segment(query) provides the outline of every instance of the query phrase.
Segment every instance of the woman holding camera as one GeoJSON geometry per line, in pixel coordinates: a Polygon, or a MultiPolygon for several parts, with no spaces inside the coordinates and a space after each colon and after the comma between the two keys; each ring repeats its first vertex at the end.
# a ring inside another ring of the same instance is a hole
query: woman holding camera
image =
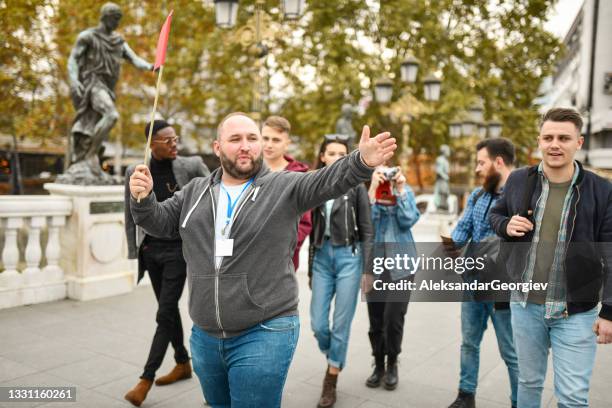
{"type": "MultiPolygon", "coordinates": [[[[327,358],[327,367],[323,384],[323,388],[318,407],[332,407],[336,400],[336,386],[338,375],[345,365],[350,330],[357,304],[361,278],[364,267],[368,262],[372,241],[372,231],[369,200],[366,188],[363,184],[350,190],[345,194],[329,201],[312,211],[312,221],[313,227],[310,235],[309,278],[309,285],[312,290],[310,310],[311,326],[320,348],[327,358]],[[334,297],[334,311],[330,328],[330,306],[334,297]]],[[[348,154],[348,137],[333,134],[326,136],[321,146],[317,162],[317,168],[332,164],[348,154]]]]}
{"type": "MultiPolygon", "coordinates": [[[[379,167],[373,174],[369,191],[369,196],[372,206],[371,211],[374,234],[375,252],[385,252],[374,256],[394,257],[396,252],[416,251],[411,229],[418,220],[420,215],[414,195],[399,167],[379,167]],[[405,248],[406,243],[411,247],[405,248]]],[[[370,291],[367,296],[368,302],[368,312],[370,324],[369,335],[375,362],[375,370],[365,383],[369,387],[378,387],[383,382],[387,390],[396,389],[398,382],[397,358],[400,353],[404,327],[404,320],[408,305],[409,293],[402,293],[399,298],[391,299],[387,293],[374,293],[370,291]],[[385,371],[385,356],[387,365],[385,371]]],[[[387,282],[393,282],[410,277],[409,272],[405,270],[386,270],[375,278],[387,282]]],[[[372,287],[364,289],[368,291],[372,287]]]]}

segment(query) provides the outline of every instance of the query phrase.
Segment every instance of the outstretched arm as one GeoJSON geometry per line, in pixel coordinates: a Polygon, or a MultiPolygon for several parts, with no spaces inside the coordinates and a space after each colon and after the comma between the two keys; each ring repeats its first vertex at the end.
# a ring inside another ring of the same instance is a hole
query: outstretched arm
{"type": "Polygon", "coordinates": [[[389,132],[383,132],[370,139],[370,131],[368,126],[364,126],[358,152],[354,152],[331,165],[317,171],[304,174],[298,181],[296,187],[296,194],[299,212],[303,212],[315,207],[330,199],[337,197],[354,187],[370,178],[374,167],[378,166],[393,156],[393,153],[397,147],[395,139],[391,137],[389,132]]]}
{"type": "Polygon", "coordinates": [[[143,59],[138,56],[129,46],[126,42],[124,42],[123,49],[123,57],[137,68],[139,69],[151,71],[153,70],[153,64],[149,63],[143,59]]]}

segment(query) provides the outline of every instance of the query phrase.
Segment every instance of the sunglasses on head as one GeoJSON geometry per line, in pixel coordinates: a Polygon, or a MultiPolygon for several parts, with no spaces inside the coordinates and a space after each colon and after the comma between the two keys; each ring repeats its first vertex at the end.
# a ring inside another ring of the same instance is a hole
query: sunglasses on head
{"type": "Polygon", "coordinates": [[[349,135],[341,134],[326,134],[324,137],[326,141],[337,141],[346,142],[348,141],[350,137],[349,135]]]}

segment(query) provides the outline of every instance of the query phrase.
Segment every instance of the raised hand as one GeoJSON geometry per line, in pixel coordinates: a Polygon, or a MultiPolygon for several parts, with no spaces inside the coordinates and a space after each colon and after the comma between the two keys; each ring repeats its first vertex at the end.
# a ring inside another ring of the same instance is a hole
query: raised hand
{"type": "Polygon", "coordinates": [[[134,173],[131,175],[129,185],[131,195],[136,199],[139,199],[147,197],[151,191],[153,187],[153,180],[148,167],[143,164],[136,166],[134,173]]]}
{"type": "Polygon", "coordinates": [[[374,167],[381,165],[387,160],[391,158],[397,147],[395,139],[391,137],[390,132],[384,132],[379,134],[372,138],[370,138],[370,129],[366,124],[363,128],[359,145],[359,149],[362,159],[367,166],[374,167]]]}

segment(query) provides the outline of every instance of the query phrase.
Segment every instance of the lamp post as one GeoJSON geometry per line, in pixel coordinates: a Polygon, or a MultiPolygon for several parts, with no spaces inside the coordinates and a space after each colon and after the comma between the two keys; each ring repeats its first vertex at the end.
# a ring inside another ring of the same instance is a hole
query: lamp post
{"type": "Polygon", "coordinates": [[[416,82],[417,75],[420,63],[414,56],[410,55],[401,63],[400,68],[401,80],[405,83],[412,84],[416,82]]]}
{"type": "Polygon", "coordinates": [[[475,122],[471,119],[467,119],[462,122],[461,127],[462,136],[465,137],[469,137],[474,135],[476,131],[476,122],[475,122]]]}
{"type": "Polygon", "coordinates": [[[238,7],[238,0],[214,0],[215,10],[215,21],[217,26],[221,28],[232,28],[235,26],[236,22],[238,7]]]}
{"type": "Polygon", "coordinates": [[[486,123],[485,122],[481,122],[477,124],[478,130],[478,135],[480,139],[485,139],[487,136],[488,127],[486,123]]]}
{"type": "Polygon", "coordinates": [[[305,0],[282,0],[281,5],[284,16],[285,19],[290,20],[298,20],[303,13],[305,6],[305,0]]]}
{"type": "Polygon", "coordinates": [[[493,121],[489,121],[488,126],[489,137],[492,138],[497,138],[501,136],[502,130],[502,123],[497,120],[491,120],[493,121]]]}
{"type": "Polygon", "coordinates": [[[462,136],[462,123],[457,121],[454,121],[449,124],[449,133],[450,137],[454,139],[459,138],[462,136]]]}
{"type": "Polygon", "coordinates": [[[471,120],[476,123],[480,123],[483,122],[484,116],[484,109],[483,104],[481,100],[478,100],[478,101],[472,104],[468,109],[468,113],[471,120]]]}
{"type": "Polygon", "coordinates": [[[435,102],[439,101],[440,97],[441,89],[441,80],[434,75],[430,74],[423,80],[424,86],[424,92],[425,100],[435,102]]]}
{"type": "MultiPolygon", "coordinates": [[[[240,28],[237,34],[241,44],[256,60],[253,66],[253,72],[254,86],[251,106],[253,119],[260,121],[262,108],[262,96],[266,91],[263,85],[261,70],[265,62],[265,58],[268,54],[268,48],[264,41],[264,37],[273,35],[267,31],[268,27],[262,28],[264,18],[270,17],[264,10],[265,0],[255,0],[255,12],[254,19],[250,19],[244,26],[240,28]]],[[[214,0],[215,8],[215,17],[216,25],[220,28],[233,28],[236,24],[239,0],[214,0]]],[[[292,21],[299,19],[304,12],[305,4],[305,0],[281,0],[280,6],[285,20],[292,21]]]]}
{"type": "Polygon", "coordinates": [[[391,101],[393,93],[393,84],[391,80],[386,77],[378,79],[375,83],[375,100],[382,104],[385,104],[391,101]]]}

